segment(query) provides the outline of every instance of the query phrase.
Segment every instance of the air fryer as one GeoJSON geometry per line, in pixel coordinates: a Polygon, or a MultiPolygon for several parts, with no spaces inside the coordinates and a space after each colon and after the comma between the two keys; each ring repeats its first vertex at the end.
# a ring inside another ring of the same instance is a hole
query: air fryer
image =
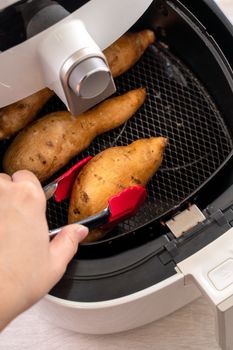
{"type": "MultiPolygon", "coordinates": [[[[157,39],[155,45],[150,46],[137,64],[125,74],[115,80],[117,95],[141,86],[147,87],[147,98],[144,105],[131,120],[121,127],[98,137],[91,146],[60,171],[63,172],[76,162],[88,155],[93,155],[111,146],[126,145],[139,138],[165,135],[168,139],[164,160],[160,169],[147,186],[148,196],[146,203],[133,218],[123,222],[104,238],[96,242],[82,244],[62,279],[50,292],[42,308],[42,318],[47,308],[46,317],[63,327],[86,333],[109,333],[134,328],[169,313],[200,295],[199,289],[215,305],[220,345],[225,349],[230,349],[233,342],[231,331],[233,283],[233,242],[232,236],[233,210],[232,134],[233,130],[233,30],[232,26],[212,1],[180,1],[174,0],[166,1],[154,0],[146,12],[131,29],[135,31],[146,28],[154,29],[157,39]],[[156,300],[163,301],[156,311],[156,300]],[[158,286],[155,293],[152,288],[158,286]]],[[[51,199],[48,203],[47,216],[50,229],[65,225],[67,218],[68,202],[56,203],[51,199]]],[[[59,98],[54,98],[41,110],[41,115],[65,108],[59,98]]],[[[7,146],[8,141],[2,144],[2,153],[7,146]]]]}

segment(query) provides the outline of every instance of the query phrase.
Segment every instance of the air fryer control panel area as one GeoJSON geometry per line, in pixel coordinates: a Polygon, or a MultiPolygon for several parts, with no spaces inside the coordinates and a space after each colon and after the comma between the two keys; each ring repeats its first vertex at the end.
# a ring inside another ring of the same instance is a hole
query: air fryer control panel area
{"type": "Polygon", "coordinates": [[[217,290],[222,291],[233,283],[233,278],[232,274],[233,268],[233,259],[229,258],[213,269],[208,273],[208,279],[217,290]]]}

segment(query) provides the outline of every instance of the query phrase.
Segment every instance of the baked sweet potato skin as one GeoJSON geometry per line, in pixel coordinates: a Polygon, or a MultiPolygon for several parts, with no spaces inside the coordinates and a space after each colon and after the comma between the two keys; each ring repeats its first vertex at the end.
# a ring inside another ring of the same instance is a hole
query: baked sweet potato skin
{"type": "Polygon", "coordinates": [[[115,42],[103,51],[105,55],[109,65],[111,71],[114,78],[122,74],[132,67],[139,59],[142,55],[148,46],[155,41],[155,35],[153,31],[147,29],[139,32],[126,33],[115,42]]]}
{"type": "MultiPolygon", "coordinates": [[[[145,185],[155,173],[161,164],[166,143],[166,138],[162,137],[155,137],[147,139],[140,139],[127,146],[113,147],[105,150],[94,157],[82,170],[79,174],[73,186],[72,193],[70,201],[68,217],[68,222],[72,223],[80,220],[95,214],[107,207],[108,203],[108,199],[112,196],[117,194],[126,188],[135,185],[145,185]]],[[[86,240],[90,242],[101,238],[106,232],[102,230],[98,229],[90,232],[86,240]]]]}
{"type": "Polygon", "coordinates": [[[26,169],[32,171],[42,183],[62,167],[72,158],[86,148],[96,136],[119,126],[132,117],[145,100],[146,92],[144,88],[139,88],[128,92],[122,95],[108,99],[92,109],[82,114],[77,118],[73,117],[68,111],[52,113],[38,120],[19,133],[9,147],[4,156],[3,165],[5,172],[11,175],[18,170],[26,169]]]}
{"type": "Polygon", "coordinates": [[[55,93],[47,88],[39,91],[30,96],[23,99],[8,106],[4,107],[0,109],[0,140],[6,139],[14,134],[23,128],[33,120],[44,105],[55,93]]]}

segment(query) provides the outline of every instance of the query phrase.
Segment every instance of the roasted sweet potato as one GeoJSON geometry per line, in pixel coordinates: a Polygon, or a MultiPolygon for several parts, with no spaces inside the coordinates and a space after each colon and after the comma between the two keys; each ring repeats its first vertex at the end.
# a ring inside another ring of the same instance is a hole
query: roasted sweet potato
{"type": "Polygon", "coordinates": [[[155,41],[155,35],[153,31],[149,30],[143,30],[143,31],[132,33],[127,33],[121,37],[104,51],[106,57],[113,76],[114,78],[122,74],[132,67],[139,59],[142,55],[148,46],[155,41]]]}
{"type": "MultiPolygon", "coordinates": [[[[72,223],[80,220],[95,214],[107,207],[108,203],[108,199],[112,196],[117,194],[126,188],[135,185],[145,185],[155,173],[161,164],[166,143],[166,138],[160,137],[154,137],[147,139],[140,139],[127,146],[113,147],[105,150],[97,155],[90,161],[86,165],[79,174],[73,186],[71,198],[69,207],[68,222],[72,223]]],[[[107,232],[102,229],[97,229],[91,231],[85,241],[94,241],[102,237],[107,232]]]]}
{"type": "Polygon", "coordinates": [[[3,160],[3,166],[6,173],[11,174],[18,170],[25,169],[32,171],[42,182],[47,179],[63,166],[72,158],[86,148],[96,136],[119,126],[131,117],[144,102],[146,93],[145,89],[141,88],[127,92],[123,95],[111,98],[103,102],[94,108],[82,114],[77,118],[73,117],[68,111],[52,113],[38,120],[19,133],[7,150],[3,160]]]}
{"type": "Polygon", "coordinates": [[[2,140],[13,135],[15,133],[23,128],[30,122],[35,119],[36,116],[40,110],[49,99],[49,98],[53,96],[54,92],[46,88],[28,97],[10,105],[0,109],[0,140],[2,140]]]}

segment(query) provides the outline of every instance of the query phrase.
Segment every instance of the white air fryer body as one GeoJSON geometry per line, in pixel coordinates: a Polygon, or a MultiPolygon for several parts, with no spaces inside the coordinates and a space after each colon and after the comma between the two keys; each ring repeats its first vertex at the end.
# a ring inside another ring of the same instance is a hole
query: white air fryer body
{"type": "Polygon", "coordinates": [[[64,300],[48,295],[43,300],[38,303],[37,308],[41,318],[53,323],[62,328],[69,329],[79,333],[94,334],[108,334],[120,332],[136,328],[157,320],[173,312],[189,303],[199,297],[201,294],[197,287],[193,284],[186,285],[183,273],[177,273],[177,274],[153,286],[133,294],[120,298],[107,301],[90,303],[74,302],[64,300]]]}

